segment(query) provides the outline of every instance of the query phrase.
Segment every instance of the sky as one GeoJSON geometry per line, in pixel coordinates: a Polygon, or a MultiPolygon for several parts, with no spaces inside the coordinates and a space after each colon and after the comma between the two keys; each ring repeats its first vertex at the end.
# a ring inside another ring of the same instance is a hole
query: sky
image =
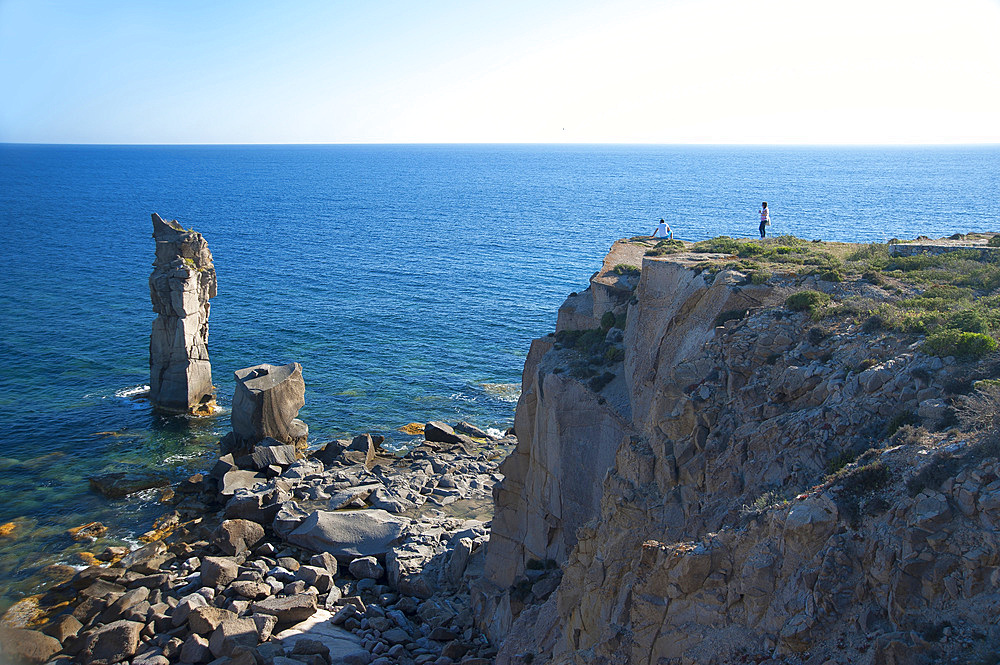
{"type": "Polygon", "coordinates": [[[286,2],[247,0],[0,0],[0,142],[149,144],[230,143],[537,143],[906,144],[1000,143],[1000,0],[510,0],[483,2],[476,0],[302,0],[286,2]]]}

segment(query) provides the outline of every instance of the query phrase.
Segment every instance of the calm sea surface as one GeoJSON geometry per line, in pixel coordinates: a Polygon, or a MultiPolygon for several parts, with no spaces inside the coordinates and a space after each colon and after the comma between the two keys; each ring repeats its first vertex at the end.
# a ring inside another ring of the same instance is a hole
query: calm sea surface
{"type": "Polygon", "coordinates": [[[178,478],[204,468],[227,423],[235,369],[262,362],[302,362],[307,389],[304,418],[313,443],[367,431],[382,433],[401,445],[408,438],[396,428],[413,421],[466,419],[482,427],[509,427],[529,340],[553,330],[557,308],[569,291],[582,289],[614,239],[649,232],[663,216],[682,239],[756,235],[758,205],[766,199],[772,208],[773,232],[830,240],[871,241],[1000,229],[1000,148],[756,148],[619,146],[439,146],[125,147],[0,145],[0,524],[15,523],[0,539],[0,609],[44,582],[48,563],[81,563],[75,553],[125,541],[147,529],[161,510],[153,493],[111,502],[88,491],[88,476],[115,470],[160,470],[178,478]],[[209,346],[222,412],[215,418],[160,417],[134,397],[148,382],[148,340],[152,319],[147,280],[154,254],[150,212],[202,231],[214,255],[220,292],[212,302],[209,346]],[[107,541],[76,545],[65,530],[94,519],[110,527],[107,541]]]}

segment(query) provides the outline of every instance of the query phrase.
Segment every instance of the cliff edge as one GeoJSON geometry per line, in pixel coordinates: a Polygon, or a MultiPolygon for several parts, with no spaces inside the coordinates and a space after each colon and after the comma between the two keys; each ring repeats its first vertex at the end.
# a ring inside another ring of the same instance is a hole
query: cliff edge
{"type": "MultiPolygon", "coordinates": [[[[516,414],[517,448],[501,467],[506,478],[494,490],[496,509],[483,577],[473,591],[479,621],[492,639],[504,643],[496,662],[713,663],[742,662],[915,663],[991,651],[1000,641],[996,620],[1000,606],[1000,398],[997,345],[1000,264],[993,253],[969,248],[910,256],[890,254],[889,246],[813,243],[790,237],[744,242],[722,237],[693,245],[640,238],[617,242],[586,291],[566,299],[554,334],[532,342],[516,414]],[[555,590],[536,581],[557,567],[563,575],[555,590]]],[[[990,246],[993,234],[970,235],[969,239],[990,246]]]]}

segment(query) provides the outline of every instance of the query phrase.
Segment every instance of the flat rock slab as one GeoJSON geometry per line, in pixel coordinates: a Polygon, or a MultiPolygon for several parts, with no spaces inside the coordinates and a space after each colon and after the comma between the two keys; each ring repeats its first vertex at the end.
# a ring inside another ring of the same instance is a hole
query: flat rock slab
{"type": "Polygon", "coordinates": [[[360,638],[345,629],[330,623],[332,613],[324,609],[320,609],[309,618],[273,636],[273,640],[279,642],[286,653],[291,653],[299,639],[317,640],[329,648],[331,661],[337,663],[346,655],[362,648],[360,638]]]}
{"type": "Polygon", "coordinates": [[[382,484],[377,483],[352,487],[337,491],[330,499],[328,505],[329,510],[337,510],[343,508],[356,499],[365,499],[373,492],[383,488],[382,484]]]}
{"type": "Polygon", "coordinates": [[[314,511],[295,529],[287,537],[288,542],[318,552],[327,552],[340,557],[351,557],[383,555],[399,540],[409,520],[398,518],[383,510],[368,509],[364,510],[334,512],[328,511],[314,511]]]}

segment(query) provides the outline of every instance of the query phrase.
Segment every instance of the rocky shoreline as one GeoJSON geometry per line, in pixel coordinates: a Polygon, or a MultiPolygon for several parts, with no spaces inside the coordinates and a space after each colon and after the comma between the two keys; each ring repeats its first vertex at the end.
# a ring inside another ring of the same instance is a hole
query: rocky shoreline
{"type": "MultiPolygon", "coordinates": [[[[109,548],[99,556],[108,565],[87,567],[43,595],[22,600],[7,612],[0,633],[4,662],[160,665],[188,663],[289,665],[335,663],[484,664],[497,652],[474,625],[467,580],[481,574],[498,463],[517,442],[512,435],[498,439],[462,422],[454,429],[442,423],[427,423],[420,443],[402,458],[381,450],[381,437],[368,435],[333,442],[298,458],[294,447],[265,437],[243,458],[226,453],[209,473],[197,474],[173,489],[174,511],[159,521],[140,549],[109,548]]],[[[542,571],[556,582],[557,571],[542,571]]]]}

